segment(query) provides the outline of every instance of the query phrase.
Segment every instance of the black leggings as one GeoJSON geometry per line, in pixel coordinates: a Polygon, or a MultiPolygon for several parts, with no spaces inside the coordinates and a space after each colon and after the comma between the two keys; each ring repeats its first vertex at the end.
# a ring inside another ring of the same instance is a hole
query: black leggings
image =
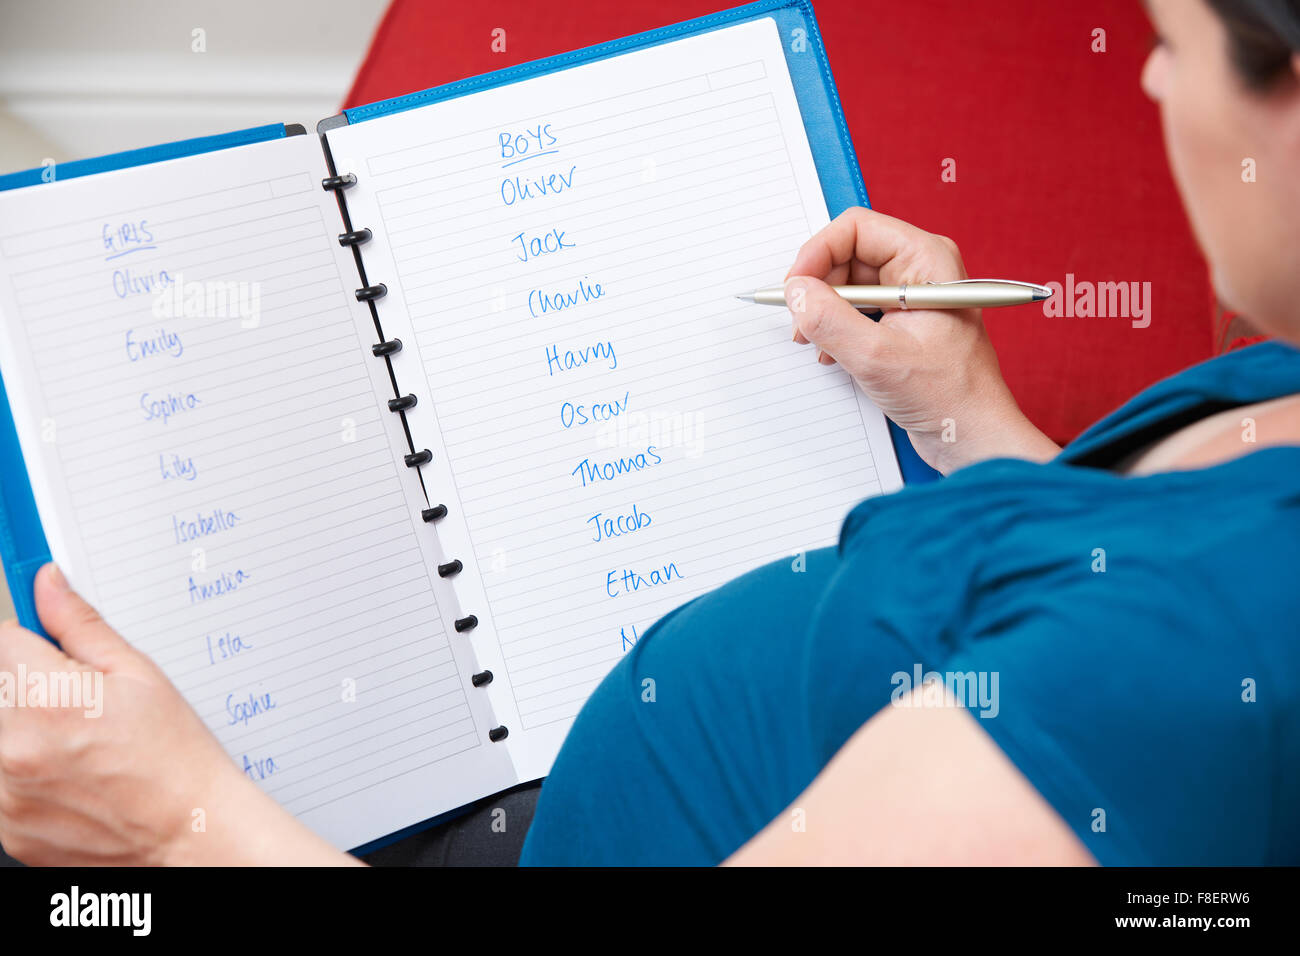
{"type": "Polygon", "coordinates": [[[469,811],[450,821],[410,836],[359,858],[374,866],[516,866],[541,787],[540,781],[521,785],[502,793],[476,802],[469,811]]]}

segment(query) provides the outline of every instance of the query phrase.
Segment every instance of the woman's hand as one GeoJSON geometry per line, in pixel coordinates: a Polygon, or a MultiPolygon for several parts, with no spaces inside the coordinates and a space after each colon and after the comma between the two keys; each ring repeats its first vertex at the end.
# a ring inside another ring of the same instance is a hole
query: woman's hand
{"type": "Polygon", "coordinates": [[[1000,373],[997,358],[977,310],[889,310],[875,323],[832,292],[829,286],[848,284],[914,285],[967,278],[958,248],[951,240],[862,207],[848,209],[802,246],[787,276],[786,293],[793,317],[795,341],[817,345],[819,362],[842,364],[877,406],[908,433],[917,452],[929,465],[946,474],[973,462],[995,457],[1016,457],[1046,461],[1060,449],[1029,422],[1018,407],[1000,373]]]}
{"type": "Polygon", "coordinates": [[[125,642],[85,601],[72,591],[55,565],[46,565],[36,577],[35,600],[42,624],[61,644],[62,650],[10,621],[0,628],[0,675],[10,675],[25,707],[0,697],[0,842],[8,853],[30,864],[134,864],[343,863],[351,860],[308,831],[242,774],[206,726],[152,661],[125,642]],[[52,689],[46,701],[34,700],[29,690],[37,674],[52,689]],[[74,701],[67,692],[75,683],[82,694],[74,701]]]}

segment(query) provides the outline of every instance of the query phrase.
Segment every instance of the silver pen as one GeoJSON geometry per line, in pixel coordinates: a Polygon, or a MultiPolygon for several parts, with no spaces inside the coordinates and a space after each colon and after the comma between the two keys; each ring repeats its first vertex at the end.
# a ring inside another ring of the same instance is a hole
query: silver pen
{"type": "MultiPolygon", "coordinates": [[[[993,279],[967,279],[948,282],[897,286],[863,285],[832,286],[833,290],[856,308],[872,310],[945,309],[960,309],[1022,305],[1050,298],[1054,291],[1045,286],[1020,281],[993,279]]],[[[757,304],[786,306],[784,287],[775,287],[735,296],[740,300],[757,304]]]]}

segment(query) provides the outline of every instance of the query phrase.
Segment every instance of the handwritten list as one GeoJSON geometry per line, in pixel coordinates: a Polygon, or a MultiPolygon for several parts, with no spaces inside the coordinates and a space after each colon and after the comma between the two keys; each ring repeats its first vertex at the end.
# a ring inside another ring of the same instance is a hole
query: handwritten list
{"type": "Polygon", "coordinates": [[[544,773],[568,725],[594,687],[659,616],[749,569],[787,555],[832,541],[842,517],[858,499],[900,486],[883,419],[839,369],[818,366],[809,350],[791,344],[788,312],[738,303],[733,294],[780,281],[800,244],[828,218],[774,22],[765,19],[332,131],[331,148],[357,158],[359,184],[348,199],[355,219],[376,227],[366,266],[390,285],[383,319],[415,342],[408,356],[432,400],[409,416],[418,442],[437,449],[428,478],[459,513],[444,532],[472,549],[479,579],[462,584],[494,628],[512,696],[507,705],[524,733],[511,736],[521,779],[544,773]]]}
{"type": "Polygon", "coordinates": [[[117,629],[165,670],[248,776],[339,846],[352,847],[427,815],[431,802],[453,807],[480,794],[475,775],[509,785],[509,761],[486,751],[489,712],[467,689],[470,658],[453,644],[436,595],[415,481],[401,463],[395,417],[383,405],[391,391],[369,350],[375,332],[366,311],[350,302],[356,271],[335,241],[338,211],[319,185],[323,164],[313,137],[295,138],[0,194],[0,360],[51,549],[71,579],[117,629]]]}

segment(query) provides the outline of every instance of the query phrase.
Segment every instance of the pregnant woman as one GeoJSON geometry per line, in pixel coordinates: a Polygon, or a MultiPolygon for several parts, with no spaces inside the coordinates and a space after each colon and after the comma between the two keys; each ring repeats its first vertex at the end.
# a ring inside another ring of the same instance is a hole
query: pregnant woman
{"type": "MultiPolygon", "coordinates": [[[[860,504],[846,519],[837,548],[811,554],[802,573],[788,559],[758,570],[673,612],[642,638],[588,702],[544,786],[523,854],[525,863],[1006,863],[1223,864],[1300,863],[1300,393],[1300,354],[1284,343],[1255,346],[1194,368],[1145,392],[1061,451],[1022,416],[1007,390],[977,313],[890,313],[874,325],[829,292],[826,283],[914,283],[966,277],[953,243],[860,208],[845,213],[800,250],[787,286],[802,286],[805,309],[793,315],[794,335],[841,364],[947,479],[860,504]],[[943,442],[943,420],[954,422],[957,441],[943,442]]],[[[1221,297],[1278,340],[1300,344],[1300,6],[1292,0],[1150,0],[1158,40],[1142,82],[1161,108],[1170,160],[1221,297]],[[1243,185],[1242,158],[1269,172],[1243,185]]]]}
{"type": "MultiPolygon", "coordinates": [[[[599,687],[578,718],[541,793],[522,859],[531,864],[896,863],[1300,864],[1300,351],[1300,9],[1300,0],[1149,0],[1159,39],[1142,81],[1160,107],[1173,171],[1221,297],[1274,339],[1193,368],[1144,392],[1061,451],[1015,407],[976,311],[888,313],[875,324],[832,295],[827,284],[943,281],[965,277],[953,242],[863,208],[847,211],[802,248],[789,273],[804,306],[792,314],[794,339],[814,343],[820,361],[841,363],[946,479],[861,503],[846,519],[838,546],[759,569],[674,611],[647,633],[599,687]],[[1257,183],[1241,182],[1244,157],[1256,161],[1257,183]]],[[[167,680],[46,568],[36,582],[38,611],[63,652],[15,625],[0,630],[0,671],[82,667],[104,672],[104,716],[91,722],[50,710],[0,710],[0,844],[25,862],[348,863],[246,780],[167,680]],[[191,827],[195,808],[205,810],[205,833],[191,827]]]]}

